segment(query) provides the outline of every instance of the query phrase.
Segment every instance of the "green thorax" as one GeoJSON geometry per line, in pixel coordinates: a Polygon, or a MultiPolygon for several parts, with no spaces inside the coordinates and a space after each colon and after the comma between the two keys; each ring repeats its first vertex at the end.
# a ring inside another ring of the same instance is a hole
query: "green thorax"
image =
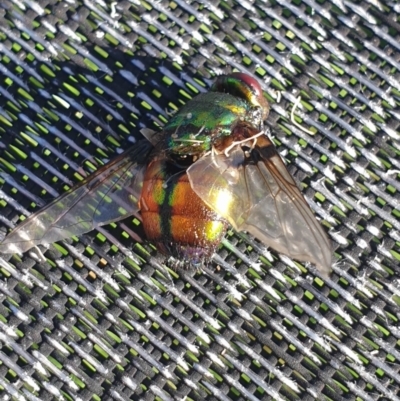
{"type": "Polygon", "coordinates": [[[226,93],[214,92],[210,92],[199,95],[190,101],[176,113],[169,123],[165,126],[164,131],[166,134],[167,148],[171,153],[182,155],[182,154],[189,155],[201,154],[211,149],[212,144],[216,138],[223,136],[229,136],[233,128],[238,121],[250,121],[252,115],[250,104],[244,100],[226,93]]]}

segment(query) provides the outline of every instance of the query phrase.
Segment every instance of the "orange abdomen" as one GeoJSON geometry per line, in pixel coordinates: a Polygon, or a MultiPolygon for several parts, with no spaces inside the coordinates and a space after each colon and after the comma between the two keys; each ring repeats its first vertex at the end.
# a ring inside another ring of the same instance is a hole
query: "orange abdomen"
{"type": "Polygon", "coordinates": [[[140,203],[143,225],[148,239],[153,242],[161,252],[173,256],[186,264],[196,265],[201,264],[203,260],[211,257],[226,231],[227,223],[201,200],[192,190],[185,170],[180,170],[164,160],[154,159],[149,165],[145,173],[140,203]]]}

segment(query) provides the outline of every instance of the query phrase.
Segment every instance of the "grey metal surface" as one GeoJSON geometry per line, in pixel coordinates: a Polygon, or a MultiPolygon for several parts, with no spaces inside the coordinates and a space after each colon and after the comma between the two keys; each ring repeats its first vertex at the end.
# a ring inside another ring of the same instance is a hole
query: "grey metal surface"
{"type": "Polygon", "coordinates": [[[312,266],[302,266],[264,247],[249,236],[229,233],[213,263],[198,272],[168,271],[151,245],[136,242],[143,236],[137,220],[129,219],[73,240],[61,242],[45,251],[46,263],[30,251],[23,255],[0,255],[0,399],[37,400],[358,400],[400,400],[400,329],[399,92],[400,5],[389,2],[239,1],[173,1],[1,1],[0,6],[0,235],[83,177],[139,139],[141,127],[160,128],[170,113],[199,92],[206,91],[215,75],[238,69],[258,77],[273,108],[268,123],[278,148],[333,241],[335,261],[330,279],[322,279],[312,266]],[[293,109],[299,95],[302,103],[293,109]]]}

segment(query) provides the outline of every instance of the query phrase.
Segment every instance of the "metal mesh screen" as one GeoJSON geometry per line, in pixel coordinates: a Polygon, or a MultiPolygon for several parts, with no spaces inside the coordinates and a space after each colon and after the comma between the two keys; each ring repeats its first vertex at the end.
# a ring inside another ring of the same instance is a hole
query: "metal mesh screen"
{"type": "Polygon", "coordinates": [[[323,280],[311,266],[303,266],[264,247],[247,235],[229,232],[212,264],[197,272],[168,270],[151,245],[139,240],[144,236],[138,219],[130,218],[77,238],[49,246],[43,262],[34,252],[19,255],[0,255],[0,398],[9,400],[400,400],[400,222],[399,199],[400,182],[399,85],[400,7],[395,2],[335,0],[329,1],[149,1],[1,0],[0,7],[0,223],[1,237],[21,220],[139,139],[141,128],[160,129],[171,113],[193,96],[208,89],[215,75],[238,70],[259,78],[272,108],[268,123],[278,149],[316,214],[323,220],[333,242],[335,261],[330,279],[323,280]]]}

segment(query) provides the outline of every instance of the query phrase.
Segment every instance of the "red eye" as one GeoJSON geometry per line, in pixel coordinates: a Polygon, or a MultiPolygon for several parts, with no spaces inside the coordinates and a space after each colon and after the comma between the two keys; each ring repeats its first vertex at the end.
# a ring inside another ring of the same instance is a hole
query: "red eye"
{"type": "Polygon", "coordinates": [[[260,85],[258,81],[251,76],[247,74],[238,72],[236,72],[229,75],[240,80],[250,87],[255,95],[258,96],[262,95],[262,90],[260,85]]]}
{"type": "Polygon", "coordinates": [[[263,121],[268,115],[269,111],[269,104],[264,96],[259,82],[251,76],[244,73],[236,72],[231,74],[217,77],[211,89],[213,91],[218,92],[227,93],[245,100],[253,107],[259,107],[262,111],[262,117],[263,121]]]}

